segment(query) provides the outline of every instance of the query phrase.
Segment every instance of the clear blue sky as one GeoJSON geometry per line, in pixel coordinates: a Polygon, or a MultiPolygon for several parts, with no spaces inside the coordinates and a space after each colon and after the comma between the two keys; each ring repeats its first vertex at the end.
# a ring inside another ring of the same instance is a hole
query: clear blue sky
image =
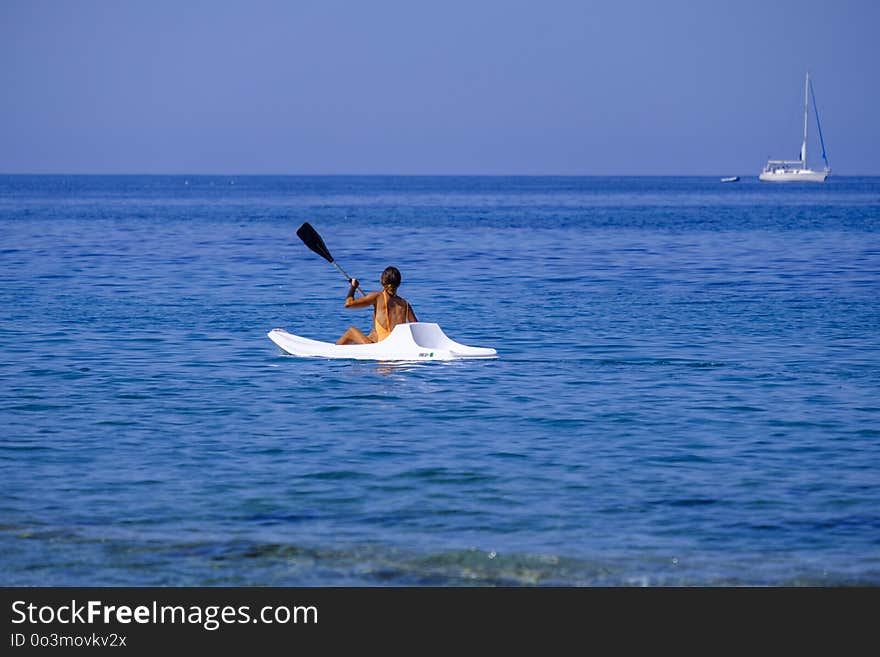
{"type": "MultiPolygon", "coordinates": [[[[150,0],[0,0],[0,173],[561,174],[608,175],[629,174],[757,174],[767,157],[797,157],[801,138],[803,79],[811,70],[831,166],[838,175],[880,175],[880,2],[860,1],[528,0],[361,1],[317,0],[210,2],[150,0]]],[[[811,141],[811,163],[820,164],[818,147],[811,141]]]]}

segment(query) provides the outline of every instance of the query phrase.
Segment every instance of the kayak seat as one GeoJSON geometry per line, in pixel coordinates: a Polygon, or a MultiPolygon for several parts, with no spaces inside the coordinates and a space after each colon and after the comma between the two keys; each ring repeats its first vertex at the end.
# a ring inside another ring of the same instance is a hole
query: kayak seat
{"type": "Polygon", "coordinates": [[[414,342],[421,347],[428,349],[448,349],[453,342],[447,337],[436,323],[422,322],[416,322],[403,325],[410,333],[414,342]]]}

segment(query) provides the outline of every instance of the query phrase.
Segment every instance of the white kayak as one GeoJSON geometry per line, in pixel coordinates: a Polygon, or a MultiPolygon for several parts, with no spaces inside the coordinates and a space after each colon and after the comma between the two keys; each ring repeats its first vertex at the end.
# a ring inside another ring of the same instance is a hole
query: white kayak
{"type": "Polygon", "coordinates": [[[398,324],[386,339],[376,343],[357,345],[341,345],[313,340],[292,334],[280,328],[273,329],[267,336],[278,346],[287,353],[295,356],[390,361],[420,361],[437,360],[444,361],[477,358],[494,358],[498,356],[495,349],[466,346],[452,340],[442,332],[438,324],[426,322],[398,324]]]}

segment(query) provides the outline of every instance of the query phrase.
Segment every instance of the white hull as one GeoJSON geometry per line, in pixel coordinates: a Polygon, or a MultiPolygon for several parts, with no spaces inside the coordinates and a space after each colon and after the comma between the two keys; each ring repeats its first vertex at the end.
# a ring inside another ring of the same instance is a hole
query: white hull
{"type": "Polygon", "coordinates": [[[436,323],[416,322],[397,325],[386,339],[377,343],[358,345],[339,345],[314,340],[294,335],[280,328],[274,329],[268,333],[268,337],[285,352],[294,356],[389,361],[420,361],[439,360],[444,361],[473,358],[497,358],[497,350],[490,348],[470,347],[456,342],[447,337],[436,323]]]}
{"type": "Polygon", "coordinates": [[[824,182],[828,176],[828,172],[805,169],[803,170],[769,171],[763,171],[759,176],[760,181],[777,182],[824,182]]]}

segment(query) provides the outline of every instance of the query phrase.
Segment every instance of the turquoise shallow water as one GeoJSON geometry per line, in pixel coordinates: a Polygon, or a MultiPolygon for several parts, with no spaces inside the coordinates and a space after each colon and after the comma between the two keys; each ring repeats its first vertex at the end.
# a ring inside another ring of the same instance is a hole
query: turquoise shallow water
{"type": "Polygon", "coordinates": [[[716,178],[247,177],[0,177],[0,346],[0,559],[3,585],[878,585],[880,574],[880,178],[832,178],[824,185],[719,184],[716,178]],[[294,233],[304,220],[316,226],[339,263],[369,289],[388,263],[404,272],[401,291],[424,321],[437,321],[455,341],[499,349],[499,360],[403,365],[285,357],[265,336],[275,326],[316,339],[333,340],[351,323],[367,328],[370,314],[341,308],[347,285],[335,269],[305,248],[294,233]]]}

